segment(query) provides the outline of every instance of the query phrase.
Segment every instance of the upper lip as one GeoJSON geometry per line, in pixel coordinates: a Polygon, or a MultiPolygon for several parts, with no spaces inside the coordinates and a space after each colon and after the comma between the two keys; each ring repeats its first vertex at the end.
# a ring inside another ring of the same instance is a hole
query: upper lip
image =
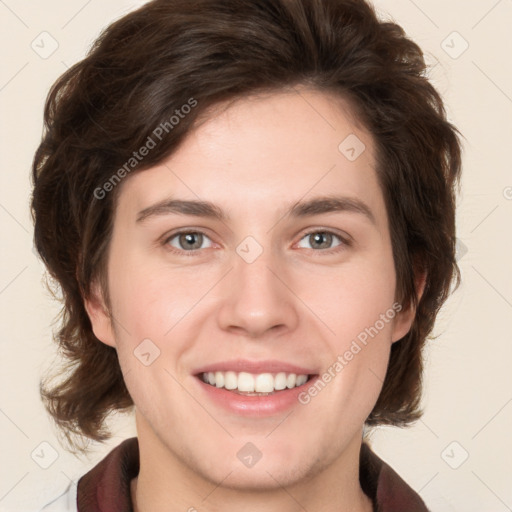
{"type": "Polygon", "coordinates": [[[256,374],[265,373],[279,373],[279,372],[309,375],[316,374],[315,370],[281,361],[275,360],[249,361],[251,360],[236,359],[236,360],[223,361],[203,366],[194,371],[194,374],[199,374],[220,371],[225,372],[229,371],[240,372],[244,372],[256,374]]]}

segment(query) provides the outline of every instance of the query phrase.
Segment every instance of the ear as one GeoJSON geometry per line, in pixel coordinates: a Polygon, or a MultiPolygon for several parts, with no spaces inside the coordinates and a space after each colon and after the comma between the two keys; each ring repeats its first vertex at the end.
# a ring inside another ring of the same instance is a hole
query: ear
{"type": "MultiPolygon", "coordinates": [[[[410,330],[416,314],[416,309],[412,303],[406,310],[400,310],[396,316],[393,326],[392,337],[392,341],[393,343],[404,337],[410,330]]],[[[425,288],[427,275],[425,271],[421,273],[417,273],[415,277],[415,286],[418,303],[419,302],[423,294],[425,288]]]]}
{"type": "Polygon", "coordinates": [[[101,288],[96,281],[91,286],[90,298],[84,299],[84,306],[91,322],[94,335],[105,344],[115,348],[116,346],[112,321],[104,300],[101,288]]]}

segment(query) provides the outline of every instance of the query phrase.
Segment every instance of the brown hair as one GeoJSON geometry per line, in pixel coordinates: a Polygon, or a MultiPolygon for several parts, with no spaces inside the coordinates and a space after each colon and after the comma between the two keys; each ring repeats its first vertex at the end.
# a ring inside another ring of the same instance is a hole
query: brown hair
{"type": "Polygon", "coordinates": [[[98,278],[108,302],[106,259],[119,187],[112,180],[132,171],[125,164],[164,125],[165,133],[142,161],[133,163],[134,173],[153,166],[171,154],[209,108],[244,96],[302,85],[336,94],[350,101],[358,118],[373,136],[377,150],[377,169],[388,212],[397,280],[397,300],[405,307],[416,305],[416,317],[409,333],[393,345],[387,375],[379,398],[366,423],[404,425],[420,417],[422,349],[439,310],[449,294],[453,279],[460,280],[455,254],[455,189],[460,176],[461,156],[457,130],[447,121],[442,100],[426,77],[426,67],[421,50],[397,24],[379,20],[370,4],[360,0],[154,0],[110,25],[95,42],[87,57],[66,71],[51,88],[45,107],[45,133],[34,159],[32,208],[35,224],[35,245],[50,273],[62,288],[63,306],[58,341],[68,363],[66,376],[57,383],[43,379],[40,391],[45,405],[70,441],[77,435],[103,441],[110,436],[104,424],[109,412],[128,409],[133,403],[125,386],[115,350],[96,339],[82,301],[91,294],[91,283],[98,278]],[[420,302],[416,300],[414,273],[424,272],[428,278],[420,302]],[[183,105],[196,105],[173,122],[183,105]]]}

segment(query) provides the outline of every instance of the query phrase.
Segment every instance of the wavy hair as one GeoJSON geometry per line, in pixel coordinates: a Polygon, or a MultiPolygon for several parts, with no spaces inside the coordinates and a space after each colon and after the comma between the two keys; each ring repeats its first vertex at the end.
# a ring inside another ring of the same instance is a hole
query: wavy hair
{"type": "Polygon", "coordinates": [[[406,425],[420,417],[422,349],[433,328],[437,313],[460,278],[455,256],[455,202],[461,167],[461,151],[458,130],[448,122],[442,99],[428,79],[423,53],[396,23],[379,19],[372,6],[363,0],[154,0],[109,25],[99,36],[85,58],[66,71],[51,88],[44,108],[44,135],[34,157],[32,211],[35,227],[35,245],[51,276],[62,290],[62,311],[55,336],[65,360],[65,367],[42,378],[40,389],[45,406],[69,441],[79,437],[101,441],[110,437],[105,423],[110,412],[128,410],[133,404],[122,377],[116,351],[94,336],[83,300],[91,295],[91,284],[98,278],[108,302],[106,262],[119,187],[99,198],[98,191],[147,141],[151,134],[193,98],[198,104],[172,128],[131,172],[141,172],[169,157],[210,107],[252,94],[276,91],[300,85],[336,94],[350,102],[358,119],[371,134],[376,144],[377,172],[387,208],[397,279],[397,300],[405,307],[416,306],[416,315],[410,332],[392,346],[388,370],[379,399],[367,420],[367,425],[406,425]],[[414,275],[425,273],[426,285],[421,300],[417,300],[414,275]]]}

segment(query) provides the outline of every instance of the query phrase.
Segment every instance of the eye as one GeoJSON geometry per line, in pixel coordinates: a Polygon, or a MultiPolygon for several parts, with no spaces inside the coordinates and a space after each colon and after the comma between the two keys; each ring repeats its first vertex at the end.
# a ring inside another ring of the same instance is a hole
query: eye
{"type": "Polygon", "coordinates": [[[343,239],[342,237],[334,233],[328,231],[320,230],[316,230],[318,231],[313,231],[305,235],[300,241],[298,246],[303,248],[320,249],[324,250],[329,249],[343,245],[349,245],[348,241],[343,239]],[[309,244],[309,247],[306,245],[303,243],[309,244]],[[339,243],[332,244],[337,241],[339,243]]]}
{"type": "Polygon", "coordinates": [[[197,231],[183,231],[172,235],[165,240],[165,245],[169,245],[179,251],[184,251],[189,252],[210,247],[212,246],[212,242],[204,233],[197,231]],[[203,246],[204,241],[208,241],[209,245],[203,246]]]}

